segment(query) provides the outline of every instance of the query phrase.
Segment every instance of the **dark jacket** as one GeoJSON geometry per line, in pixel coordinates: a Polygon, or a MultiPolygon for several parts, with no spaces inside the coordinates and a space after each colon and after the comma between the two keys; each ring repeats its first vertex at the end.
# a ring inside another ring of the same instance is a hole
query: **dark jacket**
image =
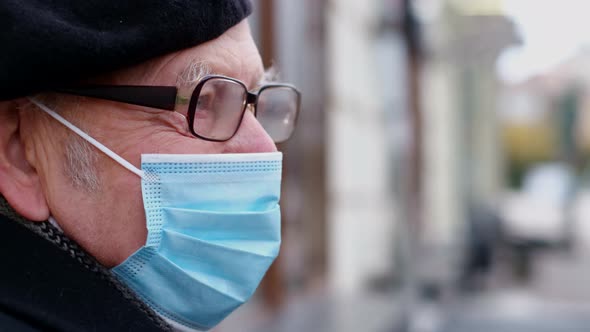
{"type": "Polygon", "coordinates": [[[170,327],[163,322],[154,312],[136,298],[130,290],[116,280],[110,272],[99,264],[76,244],[48,222],[39,223],[27,221],[13,215],[11,219],[0,214],[0,332],[37,331],[169,331],[170,327]]]}

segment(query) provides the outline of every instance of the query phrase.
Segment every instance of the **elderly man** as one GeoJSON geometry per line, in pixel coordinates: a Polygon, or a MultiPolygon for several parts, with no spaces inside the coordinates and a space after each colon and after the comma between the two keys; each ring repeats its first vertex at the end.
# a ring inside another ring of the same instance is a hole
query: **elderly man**
{"type": "Polygon", "coordinates": [[[3,267],[0,276],[0,331],[191,331],[211,329],[251,296],[278,252],[280,241],[280,215],[278,206],[282,157],[273,143],[285,141],[292,134],[300,103],[300,93],[291,85],[268,82],[245,18],[252,10],[248,0],[178,0],[172,1],[138,0],[103,0],[44,2],[28,0],[10,0],[0,3],[0,88],[0,258],[3,267]]]}

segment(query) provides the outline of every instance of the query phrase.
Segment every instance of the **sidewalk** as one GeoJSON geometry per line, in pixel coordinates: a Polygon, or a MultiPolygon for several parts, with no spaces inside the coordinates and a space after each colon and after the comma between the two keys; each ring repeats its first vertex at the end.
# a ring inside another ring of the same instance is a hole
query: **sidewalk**
{"type": "Polygon", "coordinates": [[[584,242],[580,241],[573,251],[550,251],[538,253],[533,260],[532,278],[526,284],[511,283],[504,280],[491,286],[487,291],[460,299],[460,303],[452,310],[450,316],[440,332],[490,332],[494,331],[511,332],[586,332],[590,330],[590,250],[583,246],[584,242]]]}
{"type": "Polygon", "coordinates": [[[260,306],[255,303],[250,304],[240,309],[220,325],[214,332],[228,332],[233,331],[250,332],[376,332],[391,331],[391,327],[400,323],[398,314],[401,313],[397,299],[399,294],[377,293],[370,293],[366,293],[347,296],[331,294],[314,294],[292,300],[278,315],[271,317],[266,313],[260,312],[260,306]]]}

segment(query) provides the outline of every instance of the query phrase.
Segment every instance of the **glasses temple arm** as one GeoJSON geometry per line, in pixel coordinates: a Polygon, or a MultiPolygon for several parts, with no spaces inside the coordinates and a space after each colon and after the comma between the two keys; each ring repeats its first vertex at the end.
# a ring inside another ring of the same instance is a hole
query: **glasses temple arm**
{"type": "Polygon", "coordinates": [[[56,92],[86,97],[89,97],[119,102],[166,110],[174,110],[177,102],[177,87],[171,86],[117,86],[93,85],[91,86],[86,86],[70,88],[62,88],[52,89],[56,92]]]}

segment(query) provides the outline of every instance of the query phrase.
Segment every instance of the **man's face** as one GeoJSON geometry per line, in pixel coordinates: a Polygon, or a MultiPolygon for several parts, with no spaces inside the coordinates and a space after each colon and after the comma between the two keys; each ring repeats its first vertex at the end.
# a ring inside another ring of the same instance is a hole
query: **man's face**
{"type": "MultiPolygon", "coordinates": [[[[89,149],[60,124],[38,111],[21,111],[20,128],[26,159],[38,176],[40,188],[49,212],[68,236],[74,239],[103,264],[109,267],[119,264],[145,243],[147,233],[141,191],[140,178],[124,168],[96,149],[91,148],[87,158],[83,160],[72,160],[70,149],[89,149]],[[84,174],[66,174],[81,167],[96,173],[96,186],[85,185],[84,174]],[[71,181],[81,177],[81,181],[71,181]]],[[[233,138],[225,142],[212,142],[199,139],[190,134],[185,117],[177,112],[170,112],[119,103],[87,99],[82,99],[80,103],[73,103],[66,100],[59,106],[60,114],[110,149],[139,168],[141,154],[152,153],[191,154],[276,152],[275,145],[251,113],[246,112],[240,128],[233,138]]],[[[214,73],[237,78],[253,89],[264,75],[260,56],[251,37],[248,24],[244,21],[214,40],[196,47],[167,55],[102,79],[100,83],[146,85],[177,85],[178,75],[186,71],[186,67],[195,61],[205,62],[214,73]]],[[[33,214],[40,221],[49,216],[37,211],[33,214]]]]}

